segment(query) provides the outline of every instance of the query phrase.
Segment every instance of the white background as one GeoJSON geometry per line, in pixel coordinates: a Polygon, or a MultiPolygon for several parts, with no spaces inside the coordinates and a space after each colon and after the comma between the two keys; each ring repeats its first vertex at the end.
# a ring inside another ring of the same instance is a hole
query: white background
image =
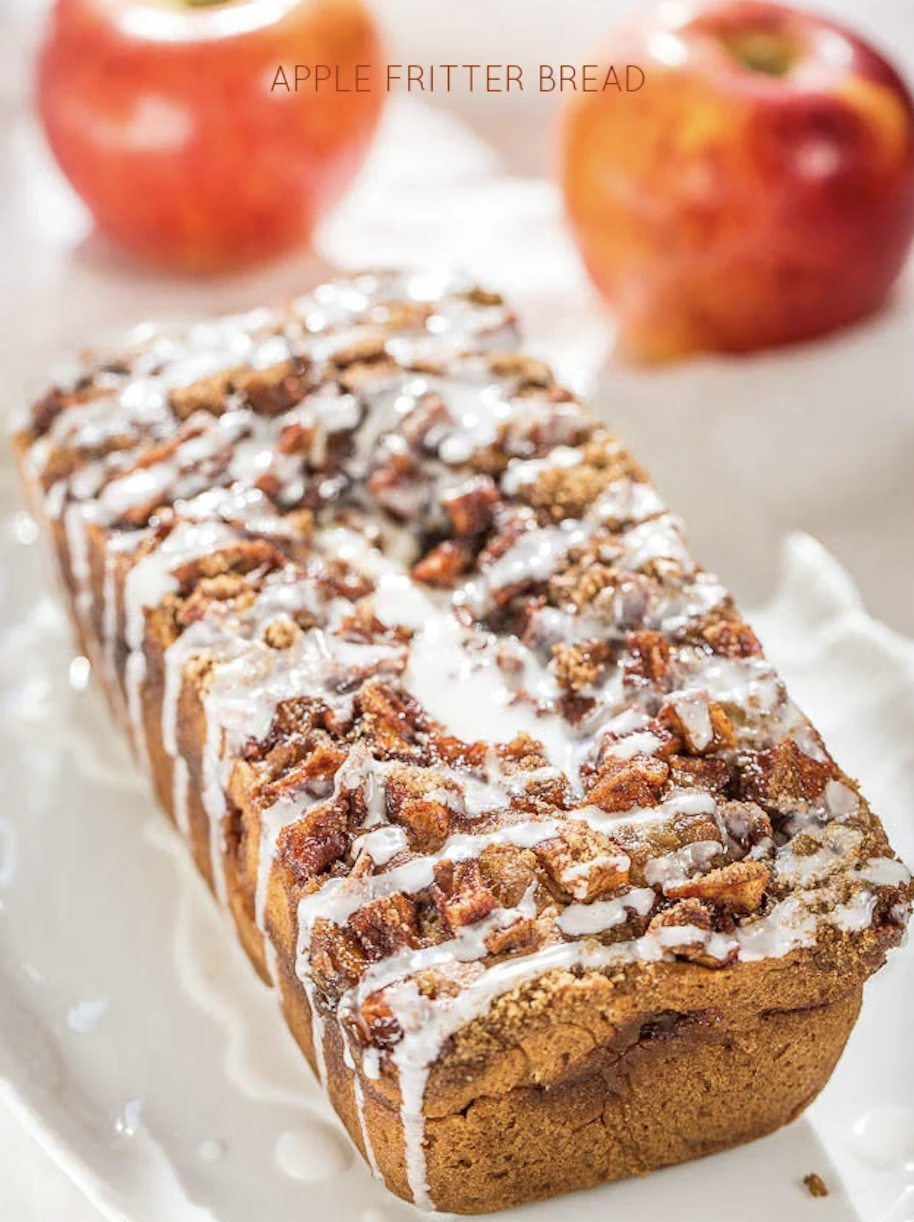
{"type": "MultiPolygon", "coordinates": [[[[821,538],[856,577],[871,611],[897,628],[914,634],[914,478],[914,285],[909,274],[892,309],[873,322],[831,342],[747,363],[703,362],[660,374],[638,375],[620,370],[600,383],[600,403],[655,474],[666,494],[688,516],[699,551],[748,600],[768,592],[780,535],[799,525],[821,538]]],[[[0,9],[0,363],[4,414],[52,355],[81,342],[88,329],[136,321],[143,315],[250,304],[277,289],[305,286],[315,267],[305,255],[253,278],[190,287],[138,276],[91,234],[85,216],[47,160],[28,107],[30,53],[42,6],[34,0],[3,0],[0,9]]],[[[377,5],[389,25],[392,59],[413,62],[588,62],[587,49],[615,17],[642,7],[634,0],[463,0],[446,4],[385,0],[377,5]]],[[[7,1222],[99,1222],[96,1215],[28,1136],[0,1111],[0,1220],[7,1222]]],[[[498,151],[506,172],[526,176],[548,167],[553,98],[532,94],[516,97],[456,93],[433,100],[454,110],[498,151]]],[[[914,75],[914,3],[910,0],[832,0],[817,7],[854,20],[914,75]]],[[[500,207],[518,209],[517,242],[535,241],[544,215],[554,228],[552,195],[531,183],[506,184],[500,207]]],[[[530,262],[538,252],[532,247],[514,252],[530,262]]],[[[557,277],[552,305],[565,282],[557,277]]]]}

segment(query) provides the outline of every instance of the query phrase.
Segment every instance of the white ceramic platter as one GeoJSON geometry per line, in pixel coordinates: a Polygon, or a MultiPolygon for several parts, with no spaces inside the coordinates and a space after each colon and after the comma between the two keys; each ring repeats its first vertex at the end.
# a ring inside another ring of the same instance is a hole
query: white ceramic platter
{"type": "MultiPolygon", "coordinates": [[[[18,490],[6,463],[0,511],[0,1088],[28,1126],[107,1217],[138,1222],[393,1222],[418,1215],[377,1186],[350,1148],[279,1018],[270,993],[258,983],[175,837],[142,788],[91,687],[86,660],[74,658],[63,616],[47,590],[34,522],[16,507],[18,490]]],[[[654,1176],[513,1212],[519,1222],[564,1218],[686,1222],[733,1221],[910,1222],[914,1214],[914,1065],[914,954],[902,952],[872,983],[864,1015],[836,1077],[808,1117],[774,1137],[735,1152],[654,1176]],[[832,1190],[828,1198],[812,1199],[801,1185],[804,1174],[818,1172],[832,1190]]],[[[798,536],[788,546],[781,594],[756,620],[771,651],[848,769],[859,774],[902,851],[914,858],[914,647],[867,618],[842,571],[812,540],[798,536]]]]}

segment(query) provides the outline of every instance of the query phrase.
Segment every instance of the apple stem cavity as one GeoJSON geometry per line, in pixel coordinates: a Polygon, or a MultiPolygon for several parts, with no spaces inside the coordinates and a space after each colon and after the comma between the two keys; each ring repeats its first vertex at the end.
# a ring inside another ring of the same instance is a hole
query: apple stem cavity
{"type": "Polygon", "coordinates": [[[790,72],[797,58],[797,50],[788,38],[770,30],[750,29],[726,34],[721,38],[725,48],[735,61],[750,71],[773,77],[784,77],[790,72]]]}

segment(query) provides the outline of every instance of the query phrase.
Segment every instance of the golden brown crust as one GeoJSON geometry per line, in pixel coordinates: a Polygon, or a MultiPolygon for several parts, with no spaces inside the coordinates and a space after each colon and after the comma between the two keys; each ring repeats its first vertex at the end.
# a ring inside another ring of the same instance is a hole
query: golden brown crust
{"type": "Polygon", "coordinates": [[[864,982],[900,937],[911,888],[875,817],[788,697],[726,592],[693,562],[677,525],[627,451],[535,362],[506,350],[512,321],[496,296],[464,288],[425,302],[378,274],[319,291],[288,312],[223,325],[257,356],[182,377],[169,342],[91,365],[80,381],[45,396],[16,444],[31,500],[54,540],[80,640],[152,780],[262,978],[277,982],[288,1023],[360,1150],[399,1195],[454,1212],[481,1212],[644,1171],[751,1139],[794,1117],[823,1085],[851,1028],[864,982]],[[505,735],[456,733],[449,716],[480,669],[508,715],[505,735]],[[442,698],[417,672],[451,650],[461,676],[442,698]],[[164,368],[171,371],[167,394],[131,407],[164,368]],[[338,552],[354,535],[373,553],[369,564],[338,552]],[[401,619],[402,582],[427,601],[401,619]],[[385,540],[406,535],[411,551],[395,561],[385,540]],[[460,416],[464,394],[476,396],[476,415],[460,416]]]}

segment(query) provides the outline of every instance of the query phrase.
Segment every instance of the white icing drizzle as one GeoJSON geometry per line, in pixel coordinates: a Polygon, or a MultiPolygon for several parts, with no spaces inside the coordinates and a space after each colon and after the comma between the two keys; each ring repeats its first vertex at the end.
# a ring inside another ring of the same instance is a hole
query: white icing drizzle
{"type": "Polygon", "coordinates": [[[656,902],[656,894],[652,888],[631,889],[621,897],[604,901],[596,901],[590,904],[571,904],[562,911],[556,923],[562,932],[576,937],[595,934],[612,928],[627,921],[630,908],[643,916],[649,912],[656,902]]]}
{"type": "Polygon", "coordinates": [[[189,796],[190,788],[190,776],[188,766],[183,756],[178,755],[173,760],[173,799],[173,809],[177,827],[186,838],[190,837],[189,796]]]}
{"type": "Polygon", "coordinates": [[[116,662],[117,631],[118,615],[116,589],[116,576],[118,552],[110,540],[105,552],[103,586],[102,641],[106,674],[112,691],[117,687],[116,662]]]}
{"type": "Polygon", "coordinates": [[[836,907],[831,915],[831,922],[846,933],[859,932],[867,928],[871,925],[876,902],[876,896],[872,891],[862,890],[857,892],[847,903],[836,907]]]}
{"type": "Polygon", "coordinates": [[[882,886],[894,887],[908,885],[911,880],[911,872],[903,862],[890,858],[871,858],[855,871],[858,878],[865,882],[877,887],[882,886]]]}
{"type": "MultiPolygon", "coordinates": [[[[63,525],[77,614],[91,643],[93,604],[86,526],[95,521],[108,532],[100,615],[105,665],[115,685],[119,619],[123,610],[126,700],[137,754],[149,770],[144,713],[147,616],[178,590],[176,569],[255,535],[304,548],[284,513],[307,497],[362,506],[387,461],[416,457],[405,437],[408,422],[429,415],[415,478],[371,494],[394,515],[434,532],[447,523],[442,505],[496,486],[526,529],[454,591],[422,587],[407,575],[422,531],[382,524],[382,550],[356,529],[322,524],[310,545],[318,559],[342,562],[373,581],[369,607],[385,627],[410,629],[409,645],[391,635],[366,640],[343,629],[354,600],[328,594],[305,562],[254,576],[247,601],[212,605],[166,649],[160,737],[172,764],[173,808],[179,828],[189,835],[190,770],[178,734],[183,679],[194,658],[206,663],[201,799],[208,820],[213,888],[225,904],[224,831],[232,769],[247,743],[265,741],[282,702],[308,696],[344,720],[352,714],[359,679],[396,680],[450,736],[489,746],[484,765],[427,768],[435,782],[427,796],[463,821],[432,852],[410,853],[410,832],[388,820],[386,803],[398,761],[377,759],[358,741],[328,786],[289,792],[261,811],[254,909],[272,979],[278,972],[268,921],[269,886],[282,833],[329,797],[360,788],[368,812],[349,846],[350,875],[328,874],[298,905],[296,970],[310,1007],[316,1073],[325,1083],[325,1005],[311,969],[311,936],[317,920],[343,927],[362,906],[381,897],[427,892],[440,862],[467,863],[492,845],[534,848],[577,821],[617,842],[647,841],[681,817],[708,816],[721,835],[648,858],[643,885],[587,902],[593,871],[626,873],[629,853],[609,851],[563,867],[560,882],[571,898],[538,950],[490,957],[489,938],[538,915],[533,884],[514,908],[498,907],[434,945],[405,946],[372,963],[337,1006],[336,1019],[352,1015],[370,994],[381,988],[403,1035],[389,1053],[399,1079],[408,1182],[416,1205],[430,1209],[423,1107],[428,1075],[446,1041],[505,994],[555,970],[604,970],[622,964],[670,960],[681,946],[694,943],[719,962],[777,957],[814,943],[820,920],[854,935],[871,925],[879,887],[903,887],[911,877],[900,863],[881,857],[856,866],[864,835],[852,824],[861,802],[849,785],[829,780],[819,805],[802,804],[783,825],[812,839],[812,853],[766,839],[751,849],[792,892],[727,935],[691,926],[657,926],[625,940],[621,925],[647,917],[671,887],[708,870],[733,844],[714,795],[701,788],[673,789],[655,804],[612,813],[586,802],[586,764],[660,755],[665,744],[654,718],[661,698],[676,710],[690,754],[703,754],[715,745],[710,702],[739,708],[739,748],[762,750],[789,738],[814,761],[828,756],[764,658],[722,656],[678,638],[666,687],[631,684],[616,661],[583,690],[592,703],[574,726],[558,709],[564,696],[552,647],[594,638],[620,645],[633,626],[675,639],[728,598],[718,580],[696,569],[680,523],[650,485],[623,476],[608,483],[580,519],[545,525],[523,498],[542,473],[582,465],[581,407],[537,390],[516,395],[515,374],[493,375],[483,353],[514,347],[513,322],[504,307],[463,296],[471,287],[456,278],[371,273],[320,286],[284,312],[263,310],[178,331],[146,328],[129,338],[127,364],[95,371],[95,393],[61,411],[27,455],[28,471],[46,484],[56,451],[80,450],[86,461],[46,488],[45,512],[63,525]],[[548,583],[585,544],[630,580],[601,606],[537,606],[522,641],[469,621],[493,615],[502,591],[548,583]],[[291,361],[300,372],[316,368],[315,389],[278,414],[256,412],[240,390],[216,391],[221,414],[196,409],[178,427],[171,396],[197,382],[237,370],[276,370],[291,361]],[[423,368],[382,373],[367,395],[320,378],[325,363],[362,344],[423,368]],[[575,808],[496,824],[490,817],[545,782],[566,782],[575,808]],[[547,762],[531,770],[512,767],[495,749],[523,732],[542,745],[547,762]],[[431,999],[416,986],[417,972],[459,964],[465,987],[431,999]],[[510,461],[497,481],[464,464],[497,440],[510,461]],[[175,508],[175,524],[159,539],[150,527],[123,528],[157,503],[175,508]],[[840,904],[826,905],[833,876],[852,882],[840,904]],[[284,626],[290,639],[277,649],[264,636],[271,625],[284,626]],[[119,559],[126,570],[121,609],[117,600],[119,559]]],[[[360,1070],[341,1027],[367,1160],[379,1172],[365,1121],[360,1070]]],[[[372,1047],[361,1052],[361,1073],[378,1076],[381,1053],[372,1047]]],[[[289,1174],[303,1174],[293,1135],[287,1135],[289,1174]]]]}
{"type": "Polygon", "coordinates": [[[849,863],[854,860],[863,840],[863,834],[857,830],[833,823],[823,828],[803,826],[804,835],[821,846],[815,851],[802,855],[796,854],[794,840],[789,840],[776,850],[775,865],[779,878],[791,886],[806,887],[821,883],[837,870],[846,870],[849,863]]]}
{"type": "Polygon", "coordinates": [[[474,583],[470,596],[476,611],[482,615],[491,605],[491,596],[493,592],[529,581],[545,581],[554,574],[560,559],[567,555],[569,549],[587,541],[596,529],[595,525],[582,523],[576,520],[569,520],[554,527],[544,527],[528,530],[505,553],[484,569],[478,581],[474,583]]]}
{"type": "Polygon", "coordinates": [[[661,927],[646,936],[652,937],[661,950],[669,950],[685,945],[700,945],[708,955],[719,962],[726,962],[730,955],[739,948],[738,940],[734,937],[721,933],[707,930],[695,925],[684,925],[672,927],[661,927]]]}
{"type": "Polygon", "coordinates": [[[566,446],[557,446],[546,456],[542,458],[524,460],[512,459],[501,481],[502,489],[510,495],[516,494],[525,486],[533,483],[545,471],[557,469],[568,469],[580,465],[583,460],[582,452],[578,449],[566,446]]]}
{"type": "Polygon", "coordinates": [[[639,571],[652,561],[669,561],[678,564],[684,573],[689,574],[695,570],[695,563],[687,546],[681,519],[675,514],[663,513],[635,526],[622,537],[623,555],[623,567],[631,571],[639,571]]]}
{"type": "MultiPolygon", "coordinates": [[[[432,885],[435,864],[445,860],[460,862],[477,857],[484,849],[493,845],[510,844],[522,848],[531,848],[558,835],[570,820],[579,820],[595,830],[610,834],[622,827],[633,828],[642,823],[664,822],[689,804],[684,800],[703,796],[683,794],[672,798],[658,807],[616,815],[608,813],[597,807],[581,807],[555,818],[533,819],[498,827],[491,831],[477,834],[453,833],[437,851],[412,858],[402,864],[383,871],[342,880],[332,877],[300,901],[298,913],[299,931],[299,972],[306,972],[309,962],[311,929],[318,918],[343,926],[353,913],[373,899],[398,893],[414,894],[432,885]]],[[[704,795],[707,810],[715,806],[709,795],[704,795]]],[[[723,846],[715,843],[714,849],[721,853],[723,846]]],[[[374,762],[372,768],[384,767],[374,762]]]]}
{"type": "Polygon", "coordinates": [[[740,958],[744,961],[752,961],[770,958],[781,958],[794,949],[814,945],[819,918],[807,906],[807,897],[803,892],[789,896],[775,905],[768,914],[744,923],[737,929],[736,936],[740,946],[740,958]]]}
{"type": "Polygon", "coordinates": [[[465,386],[452,383],[447,387],[448,395],[447,404],[455,424],[448,428],[439,446],[439,453],[443,461],[450,464],[465,463],[475,451],[495,441],[498,434],[500,424],[508,420],[513,410],[512,405],[499,387],[487,380],[478,386],[465,386]]]}
{"type": "Polygon", "coordinates": [[[707,694],[699,691],[684,691],[673,696],[670,701],[682,724],[690,746],[696,752],[704,752],[713,742],[713,731],[707,694]]]}
{"type": "Polygon", "coordinates": [[[725,853],[723,844],[716,841],[696,841],[663,856],[648,861],[645,866],[645,879],[653,886],[658,886],[665,890],[669,887],[684,882],[707,869],[715,857],[725,853]]]}
{"type": "Polygon", "coordinates": [[[147,775],[150,771],[150,762],[144,722],[143,697],[143,689],[147,672],[146,659],[141,646],[132,650],[128,655],[125,667],[125,681],[127,688],[127,708],[131,726],[132,743],[140,766],[147,775]]]}
{"type": "MultiPolygon", "coordinates": [[[[516,701],[516,689],[508,684],[494,657],[499,639],[478,629],[466,629],[448,607],[428,597],[419,587],[400,572],[382,574],[375,597],[376,612],[382,621],[402,624],[417,630],[410,644],[409,663],[402,680],[413,696],[454,735],[465,740],[509,741],[520,731],[543,743],[548,760],[556,767],[573,778],[580,749],[568,722],[553,711],[539,714],[533,706],[516,701]]],[[[516,654],[522,665],[524,687],[548,704],[558,698],[558,687],[530,651],[518,647],[516,654]]]]}
{"type": "Polygon", "coordinates": [[[858,795],[848,786],[841,781],[829,780],[826,785],[824,793],[826,805],[830,813],[837,817],[855,814],[859,811],[860,804],[858,795]]]}
{"type": "Polygon", "coordinates": [[[354,859],[360,852],[366,852],[376,866],[386,865],[393,857],[407,849],[409,842],[404,828],[394,825],[383,825],[358,837],[353,841],[352,852],[354,859]]]}
{"type": "Polygon", "coordinates": [[[71,574],[75,588],[74,605],[78,619],[87,638],[91,635],[90,620],[92,608],[92,598],[90,582],[90,570],[86,532],[85,507],[74,501],[66,506],[63,517],[71,574]]]}
{"type": "Polygon", "coordinates": [[[624,522],[640,523],[663,513],[667,507],[651,484],[623,479],[609,484],[589,509],[586,516],[588,520],[593,520],[601,523],[624,522]]]}
{"type": "Polygon", "coordinates": [[[221,522],[185,522],[181,521],[158,547],[141,557],[128,571],[124,585],[125,641],[129,651],[126,666],[127,699],[135,747],[145,770],[149,771],[149,761],[143,717],[143,691],[146,675],[145,638],[146,634],[146,611],[160,605],[165,596],[178,588],[172,572],[182,564],[205,557],[221,546],[226,546],[237,538],[237,534],[221,522]]]}
{"type": "Polygon", "coordinates": [[[366,1121],[364,1094],[360,1074],[352,1058],[347,1045],[344,1054],[344,1060],[351,1072],[355,1109],[364,1150],[367,1161],[372,1174],[375,1179],[382,1179],[366,1121]]]}
{"type": "Polygon", "coordinates": [[[630,868],[631,860],[626,854],[603,854],[573,866],[566,867],[561,873],[561,881],[564,888],[576,899],[586,899],[588,894],[588,885],[592,876],[603,871],[626,871],[630,868]]]}

